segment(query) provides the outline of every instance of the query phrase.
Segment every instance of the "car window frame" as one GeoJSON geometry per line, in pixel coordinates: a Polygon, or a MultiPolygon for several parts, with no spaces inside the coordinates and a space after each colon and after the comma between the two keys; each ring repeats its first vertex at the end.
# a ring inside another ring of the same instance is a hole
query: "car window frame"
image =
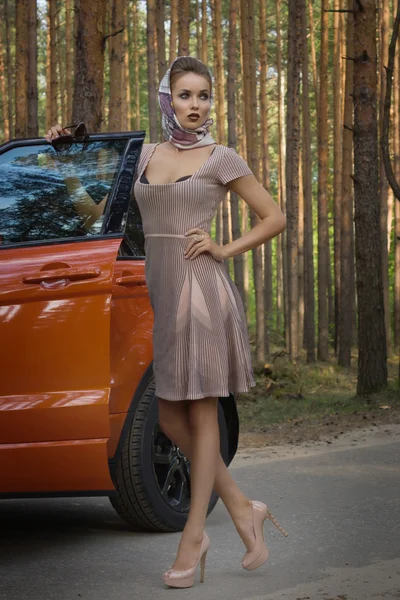
{"type": "MultiPolygon", "coordinates": [[[[100,233],[93,235],[67,237],[28,241],[9,244],[0,244],[0,250],[11,249],[68,243],[76,241],[82,242],[107,238],[125,238],[125,228],[135,180],[136,172],[145,136],[145,131],[138,131],[88,134],[84,142],[100,142],[128,140],[123,152],[117,174],[109,192],[109,199],[106,205],[100,233]],[[139,146],[139,152],[135,151],[139,146]]],[[[24,138],[11,140],[0,145],[0,156],[14,148],[30,146],[46,146],[50,144],[43,138],[24,138]]],[[[141,259],[145,257],[134,256],[125,258],[141,259]]]]}

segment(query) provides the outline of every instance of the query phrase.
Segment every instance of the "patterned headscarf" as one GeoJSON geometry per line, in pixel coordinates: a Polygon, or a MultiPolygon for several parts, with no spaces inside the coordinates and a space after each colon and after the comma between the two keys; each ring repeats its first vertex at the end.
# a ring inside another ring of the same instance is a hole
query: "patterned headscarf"
{"type": "MultiPolygon", "coordinates": [[[[213,121],[209,116],[204,123],[195,129],[189,129],[185,128],[179,123],[172,105],[172,94],[170,84],[170,76],[171,70],[175,62],[180,58],[189,58],[187,57],[177,57],[172,63],[163,78],[159,86],[158,97],[159,104],[162,114],[162,127],[164,134],[164,138],[176,147],[180,149],[189,149],[216,143],[207,129],[213,124],[213,121]]],[[[211,91],[211,106],[213,102],[213,94],[211,91]]],[[[212,76],[209,70],[211,81],[212,76]]]]}

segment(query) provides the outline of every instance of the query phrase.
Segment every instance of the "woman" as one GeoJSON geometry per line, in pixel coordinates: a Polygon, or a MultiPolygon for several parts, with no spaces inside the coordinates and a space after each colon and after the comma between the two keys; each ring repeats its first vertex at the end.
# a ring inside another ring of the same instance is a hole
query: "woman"
{"type": "MultiPolygon", "coordinates": [[[[253,375],[245,316],[240,296],[222,261],[261,245],[285,230],[285,217],[266,190],[260,185],[243,159],[232,149],[216,144],[209,132],[212,121],[209,117],[213,99],[211,74],[206,65],[193,57],[177,57],[160,83],[159,96],[165,143],[143,145],[133,192],[141,213],[145,235],[146,276],[154,317],[153,343],[154,359],[153,364],[159,408],[160,427],[191,461],[191,505],[173,566],[162,578],[169,587],[189,587],[193,585],[197,565],[201,562],[201,582],[204,578],[205,559],[209,543],[204,527],[212,487],[224,502],[247,549],[241,566],[252,571],[267,560],[268,552],[263,539],[263,523],[267,517],[286,535],[263,503],[249,500],[232,479],[219,453],[218,397],[245,391],[256,385],[253,375]],[[210,237],[211,222],[228,189],[238,194],[260,216],[260,222],[242,237],[224,246],[217,245],[210,237]]],[[[61,128],[54,128],[48,132],[47,140],[65,132],[61,128]]]]}

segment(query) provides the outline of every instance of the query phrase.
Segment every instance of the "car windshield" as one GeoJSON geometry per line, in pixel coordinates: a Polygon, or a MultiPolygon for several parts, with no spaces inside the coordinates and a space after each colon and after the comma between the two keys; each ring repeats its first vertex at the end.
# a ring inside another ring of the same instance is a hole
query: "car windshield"
{"type": "Polygon", "coordinates": [[[42,240],[97,235],[101,233],[104,212],[119,170],[121,159],[127,140],[113,140],[111,141],[90,141],[62,147],[62,151],[57,151],[50,145],[29,145],[11,148],[0,155],[0,244],[11,244],[42,240]]]}

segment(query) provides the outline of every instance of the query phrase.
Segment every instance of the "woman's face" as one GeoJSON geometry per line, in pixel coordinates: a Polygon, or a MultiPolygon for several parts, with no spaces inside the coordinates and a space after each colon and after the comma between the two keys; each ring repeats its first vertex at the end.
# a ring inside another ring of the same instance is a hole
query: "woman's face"
{"type": "Polygon", "coordinates": [[[211,102],[210,85],[206,78],[193,72],[188,72],[178,78],[174,83],[171,90],[173,106],[177,118],[182,127],[189,129],[195,129],[202,125],[206,120],[211,107],[211,102]]]}

